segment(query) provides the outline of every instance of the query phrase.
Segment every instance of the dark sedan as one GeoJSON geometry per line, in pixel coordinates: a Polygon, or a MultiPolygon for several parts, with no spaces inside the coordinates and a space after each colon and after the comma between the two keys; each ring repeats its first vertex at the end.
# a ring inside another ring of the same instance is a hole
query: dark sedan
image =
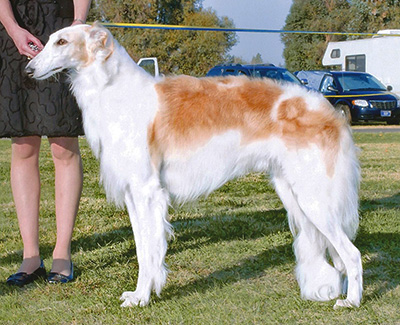
{"type": "Polygon", "coordinates": [[[400,98],[395,94],[390,92],[390,86],[387,88],[375,77],[367,73],[359,72],[337,71],[299,71],[294,74],[311,88],[320,91],[331,103],[334,107],[342,112],[350,122],[365,121],[385,121],[389,124],[399,124],[400,118],[400,98]]]}

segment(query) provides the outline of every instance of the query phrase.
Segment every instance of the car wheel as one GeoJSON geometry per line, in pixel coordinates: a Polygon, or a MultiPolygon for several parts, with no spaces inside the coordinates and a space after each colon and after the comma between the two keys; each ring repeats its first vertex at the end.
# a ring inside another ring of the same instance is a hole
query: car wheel
{"type": "Polygon", "coordinates": [[[349,106],[345,104],[339,104],[335,106],[335,109],[339,112],[340,112],[342,116],[346,119],[349,124],[353,123],[352,122],[352,119],[349,106]]]}

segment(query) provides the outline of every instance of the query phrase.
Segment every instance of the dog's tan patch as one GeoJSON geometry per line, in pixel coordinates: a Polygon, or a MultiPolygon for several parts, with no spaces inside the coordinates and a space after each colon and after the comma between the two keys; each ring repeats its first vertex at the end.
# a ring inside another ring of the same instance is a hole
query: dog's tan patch
{"type": "Polygon", "coordinates": [[[329,108],[314,110],[309,110],[303,97],[292,97],[282,101],[277,108],[277,118],[273,118],[273,111],[284,91],[282,87],[272,81],[264,79],[255,79],[251,80],[245,77],[211,78],[196,78],[185,76],[166,78],[155,86],[159,97],[159,109],[153,122],[149,127],[149,144],[154,163],[157,167],[165,155],[195,149],[205,144],[212,137],[230,130],[238,130],[242,136],[242,145],[274,136],[281,137],[288,147],[306,147],[313,142],[327,153],[327,169],[333,174],[333,161],[338,149],[340,121],[334,117],[333,109],[329,108]]]}
{"type": "Polygon", "coordinates": [[[211,137],[231,129],[240,130],[244,137],[243,141],[250,141],[257,131],[253,127],[263,127],[257,120],[264,119],[267,124],[271,124],[269,113],[275,102],[282,92],[278,86],[272,83],[267,84],[263,81],[251,81],[246,78],[205,78],[199,79],[186,76],[168,78],[156,85],[159,98],[160,108],[151,128],[149,141],[151,146],[160,147],[156,151],[166,152],[170,150],[184,150],[190,148],[195,148],[205,144],[211,137]]]}
{"type": "Polygon", "coordinates": [[[328,104],[323,102],[321,109],[317,110],[308,110],[304,98],[300,97],[295,97],[282,101],[278,109],[278,113],[277,118],[280,125],[283,139],[289,146],[296,147],[306,147],[312,143],[317,144],[324,152],[328,175],[332,177],[334,170],[334,162],[338,151],[340,130],[343,126],[344,121],[336,116],[334,111],[328,104]]]}
{"type": "Polygon", "coordinates": [[[73,52],[72,59],[81,62],[83,66],[86,66],[91,63],[89,58],[89,54],[86,48],[86,43],[83,37],[79,38],[77,36],[74,41],[74,45],[76,49],[77,50],[73,52]]]}

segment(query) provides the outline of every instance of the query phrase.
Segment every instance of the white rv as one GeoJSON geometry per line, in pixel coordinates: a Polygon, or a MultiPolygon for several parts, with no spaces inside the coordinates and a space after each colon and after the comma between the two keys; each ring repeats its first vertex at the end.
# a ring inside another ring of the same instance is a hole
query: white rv
{"type": "Polygon", "coordinates": [[[323,66],[340,66],[340,70],[347,71],[358,71],[370,73],[376,77],[386,86],[391,86],[394,92],[400,95],[400,30],[382,30],[377,33],[378,35],[371,38],[338,42],[329,42],[322,61],[323,66]]]}

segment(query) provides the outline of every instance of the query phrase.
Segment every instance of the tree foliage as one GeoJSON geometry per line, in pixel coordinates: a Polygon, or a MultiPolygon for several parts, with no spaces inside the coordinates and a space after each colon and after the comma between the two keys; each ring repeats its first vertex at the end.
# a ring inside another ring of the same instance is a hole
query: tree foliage
{"type": "Polygon", "coordinates": [[[370,32],[376,32],[383,29],[398,29],[400,25],[400,0],[377,0],[373,1],[361,0],[352,0],[351,15],[355,18],[349,21],[348,21],[346,25],[349,31],[370,32]]]}
{"type": "MultiPolygon", "coordinates": [[[[340,32],[344,31],[344,27],[341,23],[349,14],[350,4],[345,0],[294,0],[284,28],[285,30],[308,31],[336,31],[340,32]]],[[[343,38],[333,35],[290,34],[283,34],[282,39],[285,45],[284,54],[286,66],[289,70],[307,70],[321,67],[322,56],[329,41],[333,41],[342,40],[343,38]]]]}
{"type": "MultiPolygon", "coordinates": [[[[147,29],[135,29],[113,28],[111,31],[132,57],[137,60],[141,57],[158,57],[161,73],[168,74],[185,74],[199,76],[203,75],[214,65],[223,62],[227,59],[229,51],[237,42],[235,33],[229,32],[194,31],[147,29]]],[[[218,17],[214,11],[202,9],[201,0],[97,0],[93,3],[90,19],[106,22],[127,23],[164,24],[232,28],[234,23],[226,17],[218,17]]]]}
{"type": "Polygon", "coordinates": [[[262,64],[263,62],[263,61],[262,57],[260,53],[257,53],[255,57],[254,55],[253,58],[251,60],[251,64],[262,64]]]}
{"type": "MultiPolygon", "coordinates": [[[[315,31],[342,32],[352,32],[356,33],[369,32],[376,32],[382,29],[399,28],[400,24],[400,0],[298,0],[294,0],[284,28],[286,30],[315,31]]],[[[281,37],[285,45],[284,56],[287,68],[293,71],[298,70],[319,69],[323,68],[321,61],[327,45],[328,41],[339,41],[357,38],[353,36],[321,35],[297,34],[285,34],[281,37]]]]}

